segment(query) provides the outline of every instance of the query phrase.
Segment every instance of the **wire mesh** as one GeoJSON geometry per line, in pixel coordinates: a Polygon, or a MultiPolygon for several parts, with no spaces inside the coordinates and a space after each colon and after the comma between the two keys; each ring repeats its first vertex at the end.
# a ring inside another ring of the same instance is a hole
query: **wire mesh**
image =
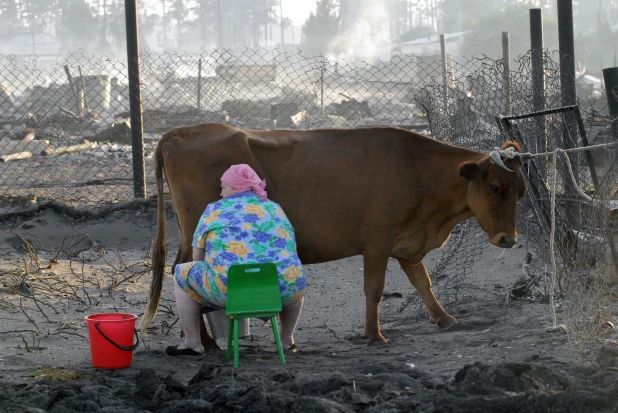
{"type": "MultiPolygon", "coordinates": [[[[308,129],[328,127],[394,126],[426,133],[437,139],[481,151],[491,151],[509,137],[495,117],[530,113],[540,108],[561,108],[560,65],[555,53],[543,53],[543,87],[535,89],[531,54],[523,55],[505,70],[503,62],[488,57],[441,61],[439,57],[405,55],[375,64],[334,61],[322,56],[305,56],[299,52],[259,49],[236,52],[219,50],[190,54],[144,52],[140,53],[144,141],[148,196],[154,195],[153,152],[162,133],[173,127],[214,121],[248,129],[308,129]]],[[[22,63],[13,56],[0,56],[0,193],[10,196],[104,203],[133,199],[133,174],[126,63],[114,57],[95,57],[79,51],[48,66],[35,57],[22,63]]],[[[557,263],[558,294],[568,294],[561,304],[568,305],[570,339],[577,354],[586,354],[589,336],[605,330],[591,327],[590,314],[609,311],[604,298],[616,258],[611,248],[615,214],[614,199],[617,181],[614,148],[569,154],[578,186],[594,200],[584,202],[567,175],[564,161],[559,162],[556,197],[556,257],[549,254],[552,203],[550,187],[553,172],[551,156],[536,158],[525,166],[529,188],[519,205],[518,227],[535,259],[529,254],[525,268],[531,285],[550,275],[544,268],[555,259],[557,263]],[[593,174],[599,183],[595,189],[593,174]]],[[[568,111],[517,119],[515,135],[527,152],[550,152],[559,147],[574,147],[614,141],[604,91],[585,84],[581,73],[576,81],[578,98],[587,144],[568,111]]],[[[465,289],[464,279],[487,245],[486,237],[474,219],[459,224],[432,272],[435,293],[445,304],[458,300],[465,289]]],[[[547,299],[548,290],[539,295],[547,299]]]]}
{"type": "MultiPolygon", "coordinates": [[[[606,344],[618,344],[614,329],[618,291],[618,250],[616,244],[616,192],[618,181],[618,150],[614,146],[604,150],[604,157],[606,162],[598,161],[598,168],[603,170],[601,181],[592,190],[587,191],[590,197],[580,196],[577,202],[570,204],[577,206],[575,215],[577,226],[573,225],[573,218],[566,213],[566,219],[556,220],[556,228],[562,228],[555,236],[554,241],[558,247],[558,253],[552,258],[556,264],[556,275],[560,283],[558,294],[564,297],[567,329],[571,348],[574,356],[581,361],[593,361],[596,357],[598,348],[606,344]]],[[[586,187],[585,180],[580,180],[582,188],[586,187]]],[[[556,211],[561,210],[560,205],[556,205],[556,211]]],[[[572,164],[575,158],[570,156],[572,164]]]]}
{"type": "MultiPolygon", "coordinates": [[[[493,147],[499,139],[497,126],[493,120],[493,115],[531,111],[530,58],[521,58],[518,68],[510,72],[508,89],[501,60],[485,58],[443,63],[437,57],[396,56],[390,61],[373,64],[331,61],[321,56],[307,57],[298,52],[259,49],[236,52],[221,50],[190,54],[144,52],[140,54],[143,121],[148,180],[152,184],[152,152],[161,134],[173,127],[206,122],[218,122],[251,129],[381,126],[395,126],[432,133],[437,139],[481,150],[493,147]]],[[[111,202],[132,199],[132,161],[126,63],[112,56],[104,58],[88,55],[81,51],[48,65],[35,59],[19,63],[14,56],[0,56],[0,80],[2,84],[1,155],[8,155],[20,149],[33,148],[32,157],[1,165],[0,189],[9,194],[91,202],[111,202]],[[38,144],[15,144],[24,138],[36,140],[38,144]],[[40,156],[47,142],[52,155],[40,156]]],[[[558,66],[547,57],[545,64],[549,79],[557,79],[558,66]]],[[[555,85],[547,82],[548,105],[559,90],[555,85]]]]}
{"type": "Polygon", "coordinates": [[[617,149],[613,144],[592,150],[588,147],[616,142],[611,129],[612,120],[601,112],[598,97],[584,90],[579,97],[579,106],[562,106],[559,65],[545,57],[545,68],[556,68],[545,73],[546,88],[545,106],[554,109],[541,113],[522,110],[519,116],[513,116],[512,129],[502,129],[504,138],[514,138],[521,143],[525,151],[548,154],[535,157],[524,166],[529,189],[519,208],[518,228],[526,234],[527,245],[537,254],[533,261],[529,255],[524,266],[526,275],[518,285],[536,286],[536,293],[529,294],[548,301],[554,305],[553,311],[564,308],[567,331],[574,357],[582,361],[596,358],[595,348],[614,339],[612,305],[615,306],[616,269],[613,263],[618,263],[613,232],[615,216],[612,211],[618,179],[615,168],[617,149]],[[572,149],[566,157],[553,154],[558,148],[572,149]],[[556,283],[555,290],[547,289],[550,276],[556,283]]]}

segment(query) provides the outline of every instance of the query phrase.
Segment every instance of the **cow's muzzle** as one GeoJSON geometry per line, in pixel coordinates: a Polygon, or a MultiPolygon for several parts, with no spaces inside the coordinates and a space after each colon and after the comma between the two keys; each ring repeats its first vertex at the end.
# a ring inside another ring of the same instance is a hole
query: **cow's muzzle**
{"type": "Polygon", "coordinates": [[[512,248],[516,243],[517,239],[516,235],[515,237],[507,235],[502,233],[503,234],[499,234],[490,241],[493,244],[501,248],[512,248]]]}

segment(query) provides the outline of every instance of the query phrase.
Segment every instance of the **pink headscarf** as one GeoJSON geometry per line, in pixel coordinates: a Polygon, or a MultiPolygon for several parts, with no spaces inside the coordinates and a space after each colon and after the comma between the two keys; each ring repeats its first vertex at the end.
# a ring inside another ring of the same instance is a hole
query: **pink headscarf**
{"type": "Polygon", "coordinates": [[[239,164],[235,165],[232,165],[229,169],[225,171],[220,180],[233,188],[233,194],[252,190],[264,201],[267,197],[267,193],[264,188],[265,188],[266,184],[265,180],[261,180],[255,171],[248,164],[239,164]]]}

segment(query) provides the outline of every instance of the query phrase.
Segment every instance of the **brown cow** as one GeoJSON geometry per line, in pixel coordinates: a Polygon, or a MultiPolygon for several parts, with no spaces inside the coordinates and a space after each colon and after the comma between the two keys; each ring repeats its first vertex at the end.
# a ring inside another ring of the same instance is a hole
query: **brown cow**
{"type": "MultiPolygon", "coordinates": [[[[496,152],[492,160],[487,154],[444,143],[403,129],[383,127],[350,129],[286,130],[263,131],[243,130],[219,124],[204,124],[173,129],[165,134],[159,143],[155,153],[158,197],[158,224],[153,256],[153,277],[148,306],[140,325],[143,332],[156,313],[161,293],[166,251],[166,229],[162,178],[165,173],[180,228],[180,247],[174,264],[190,261],[192,256],[191,240],[198,221],[207,204],[219,199],[220,177],[231,164],[248,163],[267,183],[268,196],[282,206],[295,228],[299,256],[304,264],[318,263],[362,254],[364,261],[364,290],[366,298],[365,332],[370,342],[386,342],[379,327],[379,304],[382,298],[388,257],[395,257],[424,302],[432,322],[443,328],[457,322],[444,310],[433,294],[429,275],[422,260],[428,252],[445,244],[456,224],[475,216],[492,244],[504,248],[511,248],[516,242],[516,203],[526,189],[520,160],[516,158],[503,161],[496,152]]],[[[502,148],[512,147],[521,153],[518,143],[506,142],[502,148]]]]}

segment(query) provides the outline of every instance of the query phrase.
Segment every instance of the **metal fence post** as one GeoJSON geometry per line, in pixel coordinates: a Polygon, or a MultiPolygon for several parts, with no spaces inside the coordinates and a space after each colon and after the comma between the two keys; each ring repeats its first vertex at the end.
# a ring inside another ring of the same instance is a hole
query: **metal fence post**
{"type": "MultiPolygon", "coordinates": [[[[573,11],[572,0],[559,0],[557,4],[559,37],[560,73],[562,96],[562,106],[576,105],[575,63],[574,48],[573,11]]],[[[568,112],[564,114],[565,124],[563,131],[563,144],[566,150],[575,147],[576,143],[572,139],[576,130],[577,125],[574,112],[568,112]]],[[[577,201],[567,201],[566,215],[571,228],[578,231],[581,225],[580,203],[577,201]]],[[[571,180],[566,180],[565,187],[568,193],[576,193],[574,186],[571,180]]],[[[579,166],[577,162],[572,162],[574,177],[579,181],[579,166]]]]}
{"type": "MultiPolygon", "coordinates": [[[[529,9],[531,50],[532,92],[533,96],[532,103],[533,111],[537,112],[545,110],[545,72],[543,56],[544,50],[544,37],[543,30],[542,9],[529,9]]],[[[541,144],[541,148],[536,148],[536,150],[545,152],[549,151],[545,120],[546,121],[545,117],[539,117],[535,119],[539,133],[539,140],[536,142],[541,144]]]]}
{"type": "Polygon", "coordinates": [[[615,93],[618,93],[618,67],[603,68],[603,78],[605,86],[609,114],[612,119],[612,136],[615,141],[618,136],[618,100],[615,93]]]}
{"type": "Polygon", "coordinates": [[[142,113],[140,79],[138,27],[137,0],[125,0],[125,11],[127,46],[128,68],[129,94],[131,121],[132,147],[134,194],[135,198],[145,198],[146,194],[145,168],[144,159],[144,145],[142,123],[142,113]]]}
{"type": "Polygon", "coordinates": [[[503,31],[502,34],[503,67],[503,86],[505,90],[505,113],[508,115],[512,114],[512,95],[510,73],[510,46],[509,31],[503,31]]]}

